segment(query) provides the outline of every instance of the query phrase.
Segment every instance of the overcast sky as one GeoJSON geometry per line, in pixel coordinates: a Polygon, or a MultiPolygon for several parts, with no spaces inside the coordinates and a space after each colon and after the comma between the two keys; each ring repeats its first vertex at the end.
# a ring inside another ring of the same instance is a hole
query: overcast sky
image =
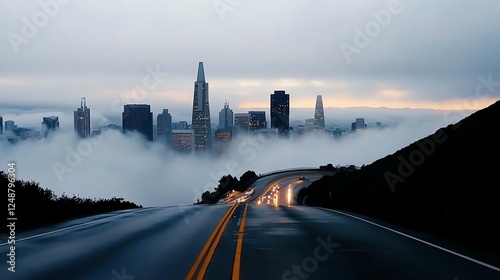
{"type": "Polygon", "coordinates": [[[244,112],[252,109],[269,107],[269,94],[278,89],[286,90],[290,95],[292,108],[313,108],[316,95],[322,94],[325,107],[367,107],[454,109],[477,109],[486,107],[500,96],[500,43],[498,14],[500,2],[494,0],[468,1],[348,1],[320,0],[315,1],[283,0],[270,1],[252,0],[129,1],[26,0],[0,2],[0,115],[19,110],[55,111],[70,114],[79,105],[80,97],[86,96],[93,115],[119,116],[125,103],[146,103],[152,105],[155,116],[164,108],[169,108],[176,120],[190,118],[194,83],[199,61],[203,61],[210,90],[211,111],[214,119],[226,99],[235,112],[244,112]],[[147,90],[133,90],[142,87],[147,90]]]}

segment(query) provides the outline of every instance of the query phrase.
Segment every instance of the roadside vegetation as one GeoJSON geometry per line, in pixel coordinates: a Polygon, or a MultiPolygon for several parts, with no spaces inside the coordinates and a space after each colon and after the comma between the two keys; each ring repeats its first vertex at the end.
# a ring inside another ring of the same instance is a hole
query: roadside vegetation
{"type": "MultiPolygon", "coordinates": [[[[21,231],[38,227],[44,225],[84,216],[99,214],[112,211],[137,208],[142,208],[142,206],[125,200],[123,198],[115,197],[109,199],[95,198],[81,198],[75,195],[71,196],[64,194],[57,196],[52,190],[40,187],[38,182],[30,181],[16,180],[14,183],[15,200],[11,201],[15,203],[15,209],[14,213],[16,218],[16,231],[21,231]]],[[[6,195],[9,182],[6,172],[0,171],[0,185],[2,188],[6,195]]],[[[8,205],[10,202],[3,198],[3,213],[2,218],[5,222],[9,216],[8,205]]],[[[7,232],[7,228],[3,226],[0,232],[7,232]]]]}
{"type": "Polygon", "coordinates": [[[202,199],[193,204],[214,204],[218,202],[222,198],[229,193],[233,191],[241,192],[246,191],[253,181],[259,178],[255,172],[249,170],[244,173],[239,179],[229,174],[224,176],[218,181],[218,186],[214,187],[214,191],[211,192],[207,190],[202,194],[201,198],[202,199]]]}

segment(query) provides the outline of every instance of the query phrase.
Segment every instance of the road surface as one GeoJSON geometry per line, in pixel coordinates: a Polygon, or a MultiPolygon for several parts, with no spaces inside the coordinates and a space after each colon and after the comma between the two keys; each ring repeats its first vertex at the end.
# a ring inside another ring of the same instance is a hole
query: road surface
{"type": "Polygon", "coordinates": [[[264,177],[255,183],[253,192],[229,198],[227,204],[207,206],[189,206],[159,207],[122,211],[75,220],[30,232],[21,233],[16,236],[15,253],[15,272],[9,272],[8,255],[11,247],[3,236],[0,242],[0,254],[3,259],[0,265],[0,279],[181,279],[385,279],[447,279],[451,280],[478,279],[500,279],[500,269],[486,262],[469,257],[362,218],[325,209],[297,206],[292,199],[299,188],[322,176],[318,173],[291,172],[264,177]]]}

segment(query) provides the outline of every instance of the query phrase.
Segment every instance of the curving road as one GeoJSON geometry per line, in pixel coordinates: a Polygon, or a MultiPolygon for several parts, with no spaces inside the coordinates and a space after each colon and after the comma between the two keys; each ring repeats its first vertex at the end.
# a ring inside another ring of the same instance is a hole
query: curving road
{"type": "Polygon", "coordinates": [[[296,206],[292,198],[299,188],[322,176],[324,171],[293,171],[268,176],[260,179],[254,183],[252,192],[239,194],[227,199],[227,204],[208,206],[189,206],[159,207],[109,213],[72,221],[18,235],[15,247],[16,273],[8,272],[7,255],[10,249],[4,236],[0,241],[0,279],[207,279],[438,279],[500,279],[500,269],[492,265],[365,219],[348,214],[324,209],[296,206]]]}

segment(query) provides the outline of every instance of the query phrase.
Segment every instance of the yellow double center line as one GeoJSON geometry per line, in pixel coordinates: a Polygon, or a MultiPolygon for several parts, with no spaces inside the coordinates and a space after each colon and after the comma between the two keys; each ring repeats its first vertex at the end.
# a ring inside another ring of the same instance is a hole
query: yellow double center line
{"type": "Polygon", "coordinates": [[[246,203],[245,207],[238,232],[238,235],[236,247],[235,256],[233,265],[232,280],[237,280],[239,279],[240,271],[241,255],[243,238],[245,222],[246,220],[246,216],[248,205],[246,203]]]}
{"type": "MultiPolygon", "coordinates": [[[[204,278],[206,271],[215,251],[216,248],[225,230],[230,219],[234,213],[238,205],[239,204],[234,204],[225,214],[219,222],[207,241],[187,275],[185,279],[188,280],[194,279],[195,274],[198,273],[196,277],[197,280],[200,280],[204,278]]],[[[239,279],[239,271],[241,256],[241,252],[242,242],[245,220],[246,213],[248,205],[247,203],[244,211],[239,230],[238,234],[238,238],[237,245],[233,267],[233,279],[239,279]],[[235,274],[235,269],[238,271],[235,274]]]]}

